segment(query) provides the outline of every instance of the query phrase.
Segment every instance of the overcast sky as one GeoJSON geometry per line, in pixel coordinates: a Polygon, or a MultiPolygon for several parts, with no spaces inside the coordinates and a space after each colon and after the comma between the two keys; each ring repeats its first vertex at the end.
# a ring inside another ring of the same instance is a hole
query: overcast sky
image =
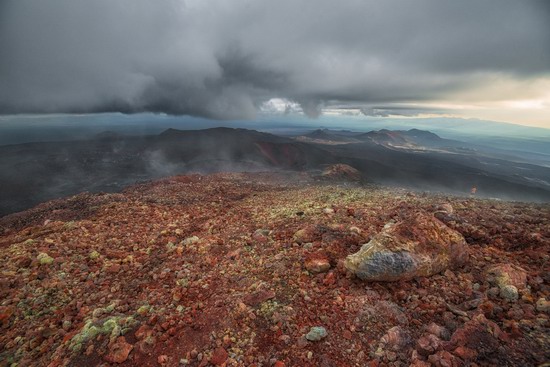
{"type": "Polygon", "coordinates": [[[473,117],[550,127],[550,1],[510,0],[341,0],[268,0],[0,0],[0,113],[86,113],[116,111],[131,113],[147,111],[200,116],[218,119],[254,118],[258,112],[280,113],[302,111],[310,116],[348,110],[376,116],[452,116],[473,117]]]}

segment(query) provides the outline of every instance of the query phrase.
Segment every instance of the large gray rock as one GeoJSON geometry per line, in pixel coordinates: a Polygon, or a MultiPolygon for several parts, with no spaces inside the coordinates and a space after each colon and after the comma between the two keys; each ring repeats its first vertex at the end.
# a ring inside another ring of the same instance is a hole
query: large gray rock
{"type": "Polygon", "coordinates": [[[346,268],[363,280],[378,281],[396,281],[421,276],[430,276],[449,268],[463,265],[468,260],[467,243],[461,234],[448,227],[432,215],[421,212],[412,214],[397,223],[390,223],[368,243],[364,245],[358,252],[347,257],[345,263],[346,268]]]}

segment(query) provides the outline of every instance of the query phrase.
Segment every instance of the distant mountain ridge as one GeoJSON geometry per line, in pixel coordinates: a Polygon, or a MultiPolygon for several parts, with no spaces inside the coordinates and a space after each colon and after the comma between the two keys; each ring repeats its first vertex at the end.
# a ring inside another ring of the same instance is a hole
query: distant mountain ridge
{"type": "Polygon", "coordinates": [[[334,144],[321,143],[319,138],[338,139],[339,133],[331,130],[319,130],[309,134],[317,139],[299,140],[246,129],[214,128],[202,130],[186,130],[168,129],[157,135],[143,136],[119,136],[107,133],[88,140],[30,143],[0,146],[0,185],[3,194],[0,203],[0,215],[26,209],[44,201],[86,191],[95,192],[109,192],[118,191],[130,184],[163,177],[193,172],[199,173],[285,170],[321,172],[326,165],[338,163],[348,164],[359,171],[363,179],[371,182],[467,194],[473,185],[479,186],[478,195],[508,198],[518,200],[550,201],[550,168],[511,161],[501,152],[489,153],[480,152],[464,143],[443,139],[431,132],[414,129],[406,131],[381,130],[362,134],[343,133],[348,142],[341,140],[334,144]]]}

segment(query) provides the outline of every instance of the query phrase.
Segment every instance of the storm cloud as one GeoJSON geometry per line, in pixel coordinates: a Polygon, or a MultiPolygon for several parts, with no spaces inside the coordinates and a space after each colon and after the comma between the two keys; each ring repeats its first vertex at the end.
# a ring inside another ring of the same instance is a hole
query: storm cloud
{"type": "Polygon", "coordinates": [[[262,104],[273,98],[281,98],[300,105],[308,116],[318,116],[324,106],[349,104],[371,106],[446,99],[498,80],[510,80],[520,84],[550,75],[550,6],[547,1],[480,0],[443,1],[439,0],[397,1],[350,0],[337,2],[326,0],[313,1],[213,0],[0,0],[0,114],[30,113],[155,112],[201,116],[219,119],[253,118],[262,104]]]}

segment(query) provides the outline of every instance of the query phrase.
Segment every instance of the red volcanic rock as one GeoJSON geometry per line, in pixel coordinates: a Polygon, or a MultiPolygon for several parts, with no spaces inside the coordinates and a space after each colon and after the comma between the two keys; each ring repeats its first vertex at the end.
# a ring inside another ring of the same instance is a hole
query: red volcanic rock
{"type": "Polygon", "coordinates": [[[495,322],[488,320],[482,315],[479,315],[466,323],[460,328],[455,331],[451,337],[450,344],[453,347],[466,347],[475,351],[485,353],[491,353],[496,352],[500,344],[499,339],[503,333],[495,322]]]}
{"type": "Polygon", "coordinates": [[[269,230],[261,229],[259,229],[255,231],[252,236],[252,239],[259,243],[267,243],[269,240],[268,235],[269,237],[269,230]]]}
{"type": "Polygon", "coordinates": [[[444,327],[432,322],[426,328],[426,332],[427,332],[434,335],[443,340],[449,340],[450,338],[450,332],[444,327]]]}
{"type": "Polygon", "coordinates": [[[422,354],[426,356],[430,355],[436,352],[440,349],[442,341],[436,336],[432,334],[425,334],[417,340],[417,350],[422,354]]]}
{"type": "Polygon", "coordinates": [[[152,330],[150,326],[146,325],[141,325],[135,333],[135,337],[139,340],[140,340],[152,334],[153,331],[152,330]]]}
{"type": "Polygon", "coordinates": [[[220,347],[215,349],[210,360],[210,363],[215,364],[213,365],[219,366],[223,364],[227,359],[228,358],[228,354],[226,350],[224,348],[220,347]]]}
{"type": "Polygon", "coordinates": [[[8,324],[9,320],[13,314],[14,313],[14,309],[11,307],[0,306],[0,324],[3,326],[8,324]]]}
{"type": "Polygon", "coordinates": [[[437,367],[459,367],[463,366],[463,362],[457,357],[447,351],[440,351],[435,354],[429,356],[428,359],[432,366],[437,367]]]}
{"type": "Polygon", "coordinates": [[[474,361],[478,354],[474,349],[471,349],[466,347],[460,346],[453,351],[453,355],[454,354],[462,359],[462,360],[467,361],[474,361]]]}
{"type": "Polygon", "coordinates": [[[157,362],[161,365],[165,365],[168,361],[168,356],[166,355],[160,355],[159,357],[158,355],[157,362]]]}
{"type": "Polygon", "coordinates": [[[308,226],[299,230],[294,234],[293,238],[296,243],[301,244],[305,243],[312,242],[321,238],[323,229],[319,226],[308,226]]]}
{"type": "Polygon", "coordinates": [[[486,272],[490,276],[494,277],[494,281],[498,287],[503,288],[510,285],[514,286],[518,289],[525,289],[527,282],[527,272],[522,268],[516,265],[510,264],[498,264],[488,268],[486,272]]]}
{"type": "Polygon", "coordinates": [[[325,179],[339,181],[337,180],[354,181],[359,181],[361,178],[361,173],[356,169],[346,164],[336,164],[328,166],[324,169],[321,176],[325,179]]]}
{"type": "Polygon", "coordinates": [[[500,201],[432,194],[411,194],[400,188],[332,186],[307,173],[223,174],[181,176],[132,186],[118,194],[88,194],[47,203],[13,217],[0,218],[0,354],[19,366],[89,366],[101,364],[130,366],[199,366],[240,364],[248,366],[457,366],[539,366],[549,359],[548,320],[550,293],[548,267],[550,244],[550,205],[500,201]],[[387,247],[410,246],[416,268],[426,264],[441,265],[447,257],[459,259],[448,266],[462,264],[460,233],[467,239],[469,256],[466,268],[401,281],[364,283],[346,273],[345,259],[370,240],[393,242],[387,247]],[[305,270],[306,261],[315,258],[329,259],[331,267],[326,273],[308,275],[305,270]],[[332,331],[332,335],[315,346],[303,336],[315,324],[332,331]],[[508,277],[520,294],[512,303],[500,296],[499,277],[508,277]],[[455,213],[441,216],[445,226],[422,211],[451,211],[439,204],[450,203],[455,213]],[[46,252],[57,260],[50,266],[38,266],[37,254],[46,252]],[[326,216],[322,208],[334,208],[334,212],[326,216]]]}
{"type": "Polygon", "coordinates": [[[312,273],[322,273],[328,271],[330,268],[330,264],[329,260],[325,255],[321,254],[313,254],[308,256],[306,260],[304,265],[307,270],[312,273]]]}
{"type": "Polygon", "coordinates": [[[406,346],[410,341],[410,337],[406,330],[399,326],[391,328],[385,333],[380,340],[380,343],[385,346],[385,348],[394,350],[398,350],[406,346]]]}
{"type": "Polygon", "coordinates": [[[346,268],[363,280],[378,281],[390,281],[405,280],[420,276],[431,276],[451,267],[462,266],[468,258],[467,245],[462,235],[456,231],[448,227],[433,216],[422,212],[409,215],[397,223],[390,223],[368,243],[363,246],[360,251],[347,257],[345,264],[346,268]]]}
{"type": "Polygon", "coordinates": [[[323,284],[326,286],[330,286],[336,283],[336,277],[334,272],[332,271],[331,271],[324,277],[323,282],[323,284]]]}
{"type": "Polygon", "coordinates": [[[128,358],[129,354],[133,348],[132,344],[127,343],[124,336],[119,336],[109,349],[109,353],[105,356],[105,360],[109,362],[116,363],[121,363],[125,362],[128,358]]]}
{"type": "Polygon", "coordinates": [[[247,295],[243,300],[243,302],[247,305],[252,306],[256,306],[262,303],[275,297],[276,294],[272,291],[268,290],[264,290],[251,294],[247,295]]]}
{"type": "Polygon", "coordinates": [[[118,273],[120,271],[121,267],[121,265],[119,264],[111,264],[106,268],[106,272],[112,274],[118,273]]]}

